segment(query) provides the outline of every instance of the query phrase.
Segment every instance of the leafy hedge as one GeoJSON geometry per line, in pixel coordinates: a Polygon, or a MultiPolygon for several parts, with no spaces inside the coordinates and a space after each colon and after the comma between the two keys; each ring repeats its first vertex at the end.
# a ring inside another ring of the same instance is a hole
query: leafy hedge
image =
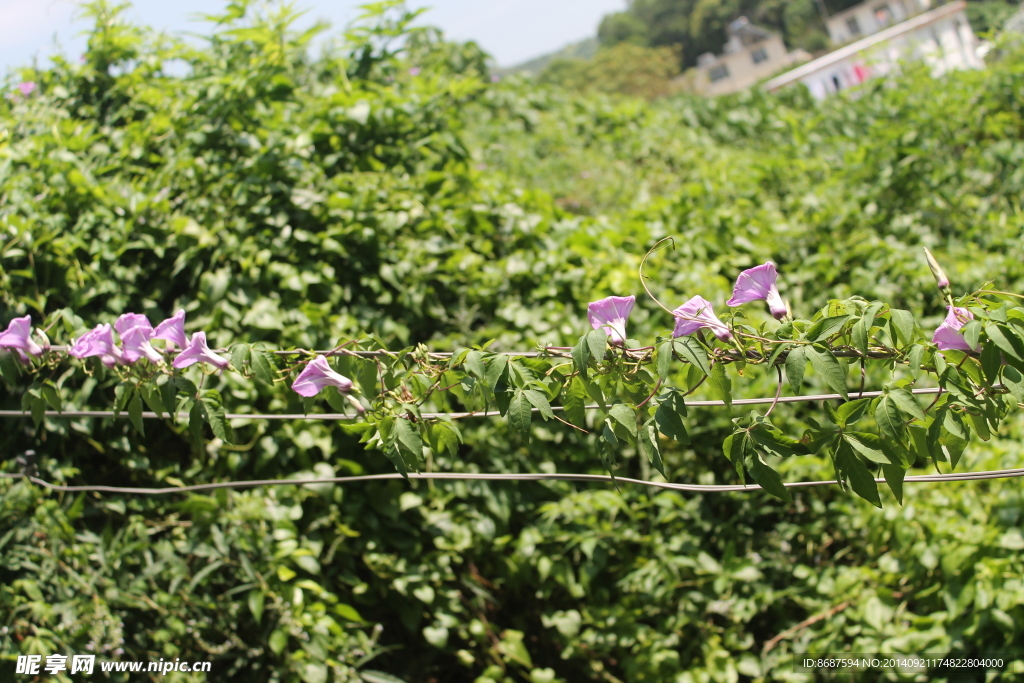
{"type": "MultiPolygon", "coordinates": [[[[675,98],[653,103],[572,96],[513,79],[492,84],[480,51],[410,29],[400,8],[381,6],[320,58],[309,57],[287,11],[261,16],[243,1],[216,17],[207,46],[188,47],[124,24],[116,9],[97,2],[86,60],[20,74],[40,87],[0,103],[0,320],[64,310],[68,334],[132,309],[158,320],[183,306],[198,329],[223,330],[213,344],[243,341],[319,349],[372,333],[391,346],[424,343],[438,349],[493,341],[492,350],[572,343],[585,328],[585,302],[610,294],[639,293],[635,267],[651,243],[672,234],[680,245],[650,271],[664,301],[726,293],[737,270],[771,258],[779,264],[786,298],[801,312],[853,294],[890,299],[930,324],[944,314],[919,248],[935,250],[961,293],[992,280],[1011,292],[1022,288],[1024,58],[1012,52],[985,71],[951,74],[941,83],[910,67],[894,86],[880,82],[819,105],[799,91],[773,98],[756,92],[714,101],[675,98]]],[[[1020,486],[1005,482],[909,486],[904,507],[887,497],[882,512],[837,490],[800,491],[789,506],[757,493],[696,496],[556,483],[376,483],[361,487],[314,485],[164,498],[111,495],[56,496],[24,482],[0,481],[0,656],[73,652],[127,659],[213,659],[217,680],[289,681],[384,680],[382,671],[409,681],[678,681],[794,680],[793,651],[1011,652],[1024,630],[1020,486]]],[[[16,471],[13,456],[34,448],[45,479],[151,487],[222,480],[394,471],[344,426],[314,422],[235,422],[239,447],[212,438],[200,448],[172,424],[150,421],[142,438],[122,420],[46,419],[41,428],[4,417],[4,471],[16,471]]],[[[435,470],[494,472],[603,472],[597,442],[566,428],[542,428],[528,445],[497,421],[462,422],[463,446],[431,453],[435,470]]],[[[732,427],[726,411],[693,410],[690,447],[664,446],[665,468],[672,481],[732,482],[736,473],[717,447],[732,427]]],[[[114,382],[66,368],[56,371],[65,407],[107,407],[115,401],[114,382]]],[[[302,405],[286,390],[222,377],[216,389],[253,410],[298,412],[302,405]]],[[[970,446],[962,465],[970,469],[1020,466],[1017,440],[970,446]]],[[[666,317],[641,302],[630,321],[641,335],[665,332],[666,317]]],[[[783,465],[785,478],[826,478],[831,470],[809,456],[783,465]]],[[[619,474],[651,476],[645,459],[624,448],[619,474]]],[[[798,431],[813,409],[792,408],[776,417],[798,431]]],[[[20,409],[22,386],[4,386],[1,407],[20,409]]],[[[761,396],[774,391],[773,377],[750,385],[761,396]]]]}

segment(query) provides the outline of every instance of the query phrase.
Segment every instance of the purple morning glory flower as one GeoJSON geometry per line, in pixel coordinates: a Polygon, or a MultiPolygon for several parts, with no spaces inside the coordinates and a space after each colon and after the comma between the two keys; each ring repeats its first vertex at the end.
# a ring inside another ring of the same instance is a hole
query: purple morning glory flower
{"type": "Polygon", "coordinates": [[[726,325],[720,321],[714,313],[710,302],[699,296],[695,296],[672,312],[676,315],[675,328],[673,332],[673,337],[677,337],[691,335],[699,329],[707,327],[722,341],[727,342],[732,341],[733,335],[726,325]]]}
{"type": "Polygon", "coordinates": [[[330,367],[326,357],[318,355],[308,363],[292,385],[292,389],[302,397],[313,397],[328,386],[333,386],[343,393],[351,391],[353,387],[353,382],[330,367]]]}
{"type": "Polygon", "coordinates": [[[936,344],[939,350],[979,351],[979,349],[971,347],[964,338],[961,331],[967,321],[971,320],[975,317],[968,309],[960,307],[947,307],[948,311],[946,318],[938,327],[933,335],[932,342],[936,344]]]}
{"type": "Polygon", "coordinates": [[[146,316],[142,314],[129,313],[125,313],[118,318],[114,325],[115,331],[122,336],[131,329],[135,327],[140,326],[148,328],[152,331],[152,325],[146,316]]]}
{"type": "Polygon", "coordinates": [[[588,304],[588,320],[594,329],[603,329],[609,338],[610,343],[617,345],[622,345],[626,338],[625,326],[630,313],[635,303],[635,296],[622,297],[612,296],[588,304]]]}
{"type": "Polygon", "coordinates": [[[37,89],[37,84],[31,80],[26,82],[21,82],[16,86],[24,98],[28,96],[37,89]]]}
{"type": "Polygon", "coordinates": [[[205,332],[195,332],[187,346],[175,359],[172,364],[174,368],[183,368],[188,367],[198,362],[210,363],[220,370],[224,369],[230,364],[229,360],[215,353],[208,347],[205,332]]]}
{"type": "Polygon", "coordinates": [[[779,293],[776,285],[777,273],[774,264],[770,262],[742,271],[737,279],[732,296],[727,303],[728,306],[736,306],[758,300],[766,300],[773,317],[780,320],[788,314],[788,310],[779,293]]]}
{"type": "Polygon", "coordinates": [[[128,363],[133,363],[143,356],[153,363],[158,363],[163,360],[163,356],[149,343],[153,333],[153,328],[147,325],[136,325],[120,334],[123,348],[124,360],[128,363]]]}
{"type": "Polygon", "coordinates": [[[32,328],[31,323],[31,317],[27,315],[23,317],[12,319],[7,329],[0,334],[0,348],[6,348],[15,350],[21,360],[26,361],[25,353],[37,356],[41,355],[44,349],[31,339],[32,328]]]}
{"type": "Polygon", "coordinates": [[[119,362],[125,362],[122,350],[116,346],[113,340],[113,330],[109,324],[99,325],[76,340],[72,340],[72,348],[68,351],[69,355],[80,358],[99,356],[104,365],[112,367],[119,362]]]}
{"type": "Polygon", "coordinates": [[[190,343],[188,338],[185,333],[184,326],[185,310],[180,310],[173,316],[165,320],[158,325],[153,332],[152,339],[161,339],[169,341],[177,347],[181,349],[188,347],[190,343]]]}

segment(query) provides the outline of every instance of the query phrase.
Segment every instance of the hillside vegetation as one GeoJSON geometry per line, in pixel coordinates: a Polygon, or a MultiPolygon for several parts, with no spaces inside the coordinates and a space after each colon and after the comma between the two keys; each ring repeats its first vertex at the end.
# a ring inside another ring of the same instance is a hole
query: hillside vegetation
{"type": "MultiPolygon", "coordinates": [[[[669,332],[672,319],[644,297],[636,268],[654,242],[673,235],[676,248],[657,253],[647,273],[660,298],[675,305],[696,293],[724,302],[738,270],[773,260],[791,308],[808,317],[832,298],[883,298],[913,313],[928,334],[946,312],[921,253],[928,246],[945,266],[958,296],[993,282],[1008,292],[1024,291],[1024,54],[1007,46],[986,70],[954,73],[937,82],[918,68],[818,104],[803,90],[703,100],[677,95],[655,101],[570,92],[514,77],[493,83],[482,52],[409,27],[411,17],[394,3],[380,3],[315,59],[286,9],[260,15],[256,3],[233,2],[207,26],[208,43],[193,48],[130,25],[106,2],[94,2],[86,57],[18,74],[38,89],[0,99],[0,324],[25,314],[63,340],[132,310],[158,321],[185,308],[190,331],[207,330],[213,345],[260,341],[270,348],[324,348],[371,336],[392,350],[424,344],[436,351],[489,343],[497,351],[571,345],[587,330],[586,303],[608,295],[638,295],[629,328],[642,340],[669,332]]],[[[104,659],[213,661],[212,681],[257,683],[803,681],[792,655],[805,652],[1012,653],[1024,637],[1024,513],[1018,480],[907,485],[902,505],[883,488],[881,510],[837,487],[800,488],[789,505],[760,491],[695,495],[630,486],[556,482],[404,482],[299,485],[303,478],[395,472],[393,462],[361,442],[361,429],[319,420],[235,420],[233,441],[168,420],[146,420],[144,435],[123,418],[1,418],[0,471],[18,473],[15,456],[34,449],[42,479],[63,483],[166,488],[217,481],[294,478],[297,485],[172,495],[58,494],[22,480],[0,478],[0,668],[7,672],[17,654],[94,653],[104,659]]],[[[424,467],[447,472],[606,473],[606,455],[595,437],[554,422],[538,424],[527,441],[501,420],[477,417],[458,422],[459,440],[434,438],[424,467]]],[[[668,480],[690,483],[737,483],[720,446],[742,409],[690,408],[688,445],[665,442],[662,455],[668,480]]],[[[306,406],[283,382],[261,383],[227,373],[207,376],[205,388],[241,412],[301,413],[306,406]]],[[[116,377],[56,363],[50,375],[64,409],[107,409],[122,398],[116,377]]],[[[1001,436],[970,442],[957,471],[1024,467],[1019,416],[1001,436]]],[[[778,465],[786,480],[833,478],[828,459],[804,455],[778,465]]],[[[825,408],[819,403],[781,406],[773,420],[797,435],[825,408]]],[[[29,383],[5,362],[0,409],[21,410],[29,383]]],[[[646,458],[627,445],[619,453],[618,476],[655,477],[646,458]]],[[[773,395],[776,377],[751,366],[738,398],[773,395]]],[[[865,372],[866,387],[892,380],[885,368],[865,372]]],[[[829,390],[819,375],[807,375],[809,394],[829,390]]],[[[937,671],[901,680],[961,680],[937,671]]],[[[1015,680],[1010,672],[990,671],[986,680],[1015,680]]],[[[153,681],[197,681],[175,672],[153,681]]]]}

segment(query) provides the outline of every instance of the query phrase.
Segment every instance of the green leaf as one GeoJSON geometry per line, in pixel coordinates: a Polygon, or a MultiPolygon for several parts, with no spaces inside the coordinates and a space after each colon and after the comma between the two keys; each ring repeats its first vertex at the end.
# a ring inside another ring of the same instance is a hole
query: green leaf
{"type": "Polygon", "coordinates": [[[485,379],[486,375],[483,362],[483,356],[480,351],[472,350],[467,353],[465,358],[464,365],[465,369],[472,375],[478,379],[485,379]]]}
{"type": "Polygon", "coordinates": [[[1007,356],[1018,361],[1024,360],[1024,345],[1016,334],[1010,327],[997,324],[990,324],[986,326],[985,330],[989,337],[1007,356]]]}
{"type": "Polygon", "coordinates": [[[883,464],[891,464],[889,459],[880,451],[867,445],[860,440],[856,438],[851,434],[846,434],[842,437],[851,447],[869,460],[876,463],[883,464]]]}
{"type": "Polygon", "coordinates": [[[850,315],[840,315],[842,316],[827,317],[817,321],[810,326],[802,336],[802,340],[816,342],[825,339],[838,332],[851,317],[850,315]]]}
{"type": "Polygon", "coordinates": [[[980,360],[984,374],[990,386],[997,383],[1002,362],[1000,350],[995,344],[985,344],[982,349],[980,360]]]}
{"type": "Polygon", "coordinates": [[[537,408],[544,419],[553,419],[554,415],[547,397],[539,391],[535,390],[524,390],[523,394],[532,405],[537,408]]]}
{"type": "Polygon", "coordinates": [[[869,323],[865,318],[861,318],[854,325],[851,330],[851,337],[854,347],[863,355],[868,354],[869,334],[868,327],[869,323]]]}
{"type": "Polygon", "coordinates": [[[163,419],[165,413],[164,407],[159,388],[151,384],[146,384],[139,388],[142,398],[149,409],[163,419]]]}
{"type": "Polygon", "coordinates": [[[982,329],[982,322],[979,320],[971,320],[961,329],[961,333],[968,345],[972,348],[978,348],[982,329]]]}
{"type": "Polygon", "coordinates": [[[159,387],[161,401],[165,412],[175,420],[178,418],[175,414],[176,406],[176,385],[171,382],[167,382],[159,387]]]}
{"type": "Polygon", "coordinates": [[[745,430],[740,430],[729,435],[723,443],[723,451],[727,459],[732,463],[741,483],[745,482],[744,474],[745,470],[744,459],[748,449],[747,434],[745,430]]]}
{"type": "Polygon", "coordinates": [[[712,395],[725,402],[727,408],[731,408],[732,404],[731,389],[731,381],[722,364],[714,364],[708,377],[709,384],[711,389],[712,395]]]}
{"type": "Polygon", "coordinates": [[[907,355],[909,371],[915,382],[919,379],[922,362],[922,358],[925,351],[926,347],[920,344],[915,344],[910,349],[907,355]]]}
{"type": "Polygon", "coordinates": [[[975,433],[984,441],[988,441],[991,437],[991,433],[986,419],[984,415],[978,415],[971,413],[966,413],[967,417],[974,428],[975,433]]]}
{"type": "Polygon", "coordinates": [[[883,434],[895,440],[900,440],[903,434],[904,425],[901,413],[895,402],[888,395],[883,395],[880,399],[875,411],[875,418],[878,425],[883,434]]]}
{"type": "Polygon", "coordinates": [[[395,434],[396,444],[410,456],[413,458],[413,462],[419,463],[423,456],[423,446],[421,437],[418,428],[409,420],[405,418],[399,417],[395,419],[393,428],[395,434]]]}
{"type": "Polygon", "coordinates": [[[237,373],[243,373],[250,360],[251,348],[249,344],[237,344],[232,347],[231,356],[231,366],[237,373]]]}
{"type": "Polygon", "coordinates": [[[21,368],[19,363],[15,358],[14,352],[0,351],[0,373],[3,377],[5,382],[10,386],[15,386],[21,374],[21,368]]]}
{"type": "Polygon", "coordinates": [[[968,444],[968,440],[952,433],[944,433],[940,439],[942,446],[949,458],[951,468],[955,469],[962,455],[968,444]]]}
{"type": "Polygon", "coordinates": [[[684,445],[688,445],[690,441],[682,419],[686,415],[685,398],[677,392],[671,392],[658,406],[654,418],[659,430],[664,434],[684,445]]]}
{"type": "Polygon", "coordinates": [[[261,621],[262,615],[264,611],[265,595],[263,591],[259,589],[254,589],[249,592],[247,600],[248,607],[258,625],[261,621]]]}
{"type": "Polygon", "coordinates": [[[501,388],[507,384],[507,374],[509,362],[509,357],[503,354],[492,356],[487,365],[484,377],[485,383],[492,392],[499,392],[501,388]]]}
{"type": "Polygon", "coordinates": [[[59,393],[55,386],[48,382],[46,382],[41,387],[41,394],[48,405],[54,410],[58,412],[62,412],[62,401],[59,393]]]}
{"type": "Polygon", "coordinates": [[[657,347],[657,370],[659,378],[663,380],[667,379],[671,371],[671,364],[673,357],[673,341],[669,340],[661,343],[657,347]]]}
{"type": "Polygon", "coordinates": [[[862,418],[868,407],[872,399],[856,399],[845,403],[839,406],[836,410],[839,425],[845,427],[850,424],[854,424],[862,418]]]}
{"type": "Polygon", "coordinates": [[[597,329],[590,332],[586,337],[587,344],[589,348],[590,357],[597,362],[603,361],[608,347],[608,337],[606,332],[601,329],[597,329]]]}
{"type": "Polygon", "coordinates": [[[805,347],[812,366],[816,372],[823,376],[829,386],[846,400],[850,400],[847,393],[845,374],[840,364],[831,351],[814,346],[805,347]]]}
{"type": "Polygon", "coordinates": [[[622,403],[616,403],[609,408],[609,417],[624,428],[635,440],[638,434],[637,425],[637,415],[634,409],[622,403]]]}
{"type": "Polygon", "coordinates": [[[904,346],[910,344],[913,340],[913,335],[915,326],[915,322],[912,314],[908,311],[900,309],[890,309],[890,319],[895,335],[902,341],[904,346]]]}
{"type": "Polygon", "coordinates": [[[658,434],[658,430],[655,423],[655,418],[651,418],[640,428],[639,435],[639,439],[652,466],[667,480],[667,476],[664,469],[664,464],[662,459],[658,434]]]}
{"type": "Polygon", "coordinates": [[[276,372],[276,356],[267,352],[255,349],[252,349],[250,355],[250,365],[254,375],[257,379],[265,384],[273,386],[276,372]]]}
{"type": "Polygon", "coordinates": [[[765,464],[760,455],[755,453],[753,456],[746,459],[746,463],[753,479],[758,484],[768,493],[788,503],[792,503],[792,498],[788,490],[784,485],[780,476],[776,471],[765,464]]]}
{"type": "Polygon", "coordinates": [[[234,437],[233,430],[226,416],[224,408],[219,399],[207,398],[203,398],[203,408],[208,422],[215,437],[230,445],[234,443],[234,437]]]}
{"type": "Polygon", "coordinates": [[[280,655],[287,645],[288,639],[287,633],[281,629],[276,629],[270,636],[268,640],[268,644],[272,652],[276,655],[280,655]]]}
{"type": "Polygon", "coordinates": [[[887,464],[882,466],[882,471],[886,482],[899,504],[903,505],[903,485],[906,472],[904,468],[898,465],[887,464]]]}
{"type": "Polygon", "coordinates": [[[390,674],[374,670],[363,670],[358,673],[364,683],[406,683],[405,681],[390,674]]]}
{"type": "Polygon", "coordinates": [[[524,395],[523,390],[517,390],[511,400],[508,411],[509,423],[513,430],[521,436],[524,440],[529,441],[530,437],[530,428],[532,417],[532,411],[530,402],[524,395]]]}
{"type": "Polygon", "coordinates": [[[428,433],[431,446],[435,453],[440,454],[447,452],[453,458],[458,457],[458,448],[462,441],[461,433],[453,424],[446,422],[434,422],[430,427],[428,433]]]}
{"type": "Polygon", "coordinates": [[[877,507],[882,508],[877,488],[874,478],[862,460],[856,455],[846,439],[842,439],[836,450],[834,459],[838,476],[842,479],[848,481],[855,493],[877,507]]]}
{"type": "Polygon", "coordinates": [[[894,388],[889,391],[888,396],[899,408],[903,412],[912,417],[922,420],[927,419],[924,412],[915,396],[905,388],[894,388]]]}
{"type": "Polygon", "coordinates": [[[708,359],[706,350],[697,340],[690,338],[683,338],[674,341],[674,347],[677,353],[685,360],[697,367],[706,375],[710,375],[712,371],[708,359]]]}
{"type": "Polygon", "coordinates": [[[786,373],[789,384],[793,393],[799,395],[805,371],[806,363],[806,346],[796,346],[790,350],[785,362],[786,373]]]}
{"type": "Polygon", "coordinates": [[[764,449],[779,457],[789,457],[807,454],[806,447],[799,442],[788,437],[779,430],[760,425],[748,431],[749,437],[764,449]]]}
{"type": "Polygon", "coordinates": [[[585,413],[585,409],[587,394],[583,380],[578,376],[573,376],[563,392],[562,397],[566,418],[569,422],[580,427],[586,427],[585,413]]]}
{"type": "Polygon", "coordinates": [[[589,366],[590,350],[587,341],[587,334],[580,337],[576,345],[572,348],[571,353],[577,372],[586,380],[589,366]]]}
{"type": "Polygon", "coordinates": [[[38,429],[45,419],[46,403],[40,392],[36,389],[32,389],[24,394],[23,405],[27,401],[30,409],[34,425],[38,429]]]}
{"type": "Polygon", "coordinates": [[[195,443],[201,445],[203,442],[203,426],[205,418],[202,402],[192,400],[189,412],[189,431],[195,443]]]}
{"type": "Polygon", "coordinates": [[[117,415],[124,410],[132,394],[134,386],[122,383],[115,386],[115,394],[114,409],[115,415],[117,415]]]}
{"type": "Polygon", "coordinates": [[[137,386],[131,393],[131,397],[127,405],[129,419],[132,424],[138,433],[144,436],[144,423],[142,415],[143,409],[143,405],[140,393],[140,389],[137,386]]]}

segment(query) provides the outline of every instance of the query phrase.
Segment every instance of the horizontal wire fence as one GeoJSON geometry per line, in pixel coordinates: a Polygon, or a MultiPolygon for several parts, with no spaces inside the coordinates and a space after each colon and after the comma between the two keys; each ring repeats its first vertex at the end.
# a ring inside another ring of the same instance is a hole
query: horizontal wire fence
{"type": "MultiPolygon", "coordinates": [[[[228,413],[225,418],[232,419],[286,420],[309,420],[340,421],[360,419],[360,416],[335,413],[311,414],[292,414],[228,413]]],[[[804,402],[843,399],[841,394],[808,395],[736,399],[731,402],[732,406],[804,402]]],[[[128,412],[76,410],[56,411],[44,411],[47,418],[89,418],[128,417],[128,412]]],[[[439,418],[458,419],[473,417],[493,417],[502,415],[499,411],[478,411],[472,412],[420,413],[419,419],[435,419],[439,418]]],[[[686,401],[686,407],[723,407],[727,405],[723,400],[686,401]]],[[[31,416],[29,412],[10,410],[0,410],[0,417],[13,418],[25,418],[31,416]]],[[[851,398],[874,398],[883,395],[882,391],[849,392],[851,398]]],[[[940,388],[911,389],[913,395],[933,395],[943,392],[940,388]]],[[[165,417],[149,411],[143,411],[141,417],[149,419],[161,419],[165,417]]],[[[598,404],[583,407],[587,410],[603,409],[598,404]]],[[[177,413],[177,419],[188,419],[188,413],[177,413]]],[[[550,409],[557,412],[565,409],[560,406],[554,406],[550,409]]],[[[532,412],[539,413],[539,408],[532,408],[532,412]]]]}
{"type": "MultiPolygon", "coordinates": [[[[163,495],[230,488],[235,489],[274,486],[297,486],[321,484],[348,484],[361,482],[402,479],[406,477],[397,473],[326,478],[235,481],[166,488],[141,488],[94,485],[68,486],[51,483],[34,476],[18,473],[0,473],[0,477],[27,480],[48,489],[61,492],[98,492],[140,495],[163,495]]],[[[543,473],[505,474],[469,473],[408,473],[407,478],[419,480],[506,481],[561,481],[633,484],[671,490],[698,493],[748,492],[762,490],[760,485],[708,485],[661,482],[606,475],[543,473]]],[[[926,475],[912,475],[905,477],[904,482],[931,483],[998,479],[1024,477],[1024,468],[1002,470],[926,475]]],[[[835,480],[784,482],[787,488],[839,485],[835,480]]],[[[875,478],[875,483],[885,483],[884,478],[875,478]]]]}

